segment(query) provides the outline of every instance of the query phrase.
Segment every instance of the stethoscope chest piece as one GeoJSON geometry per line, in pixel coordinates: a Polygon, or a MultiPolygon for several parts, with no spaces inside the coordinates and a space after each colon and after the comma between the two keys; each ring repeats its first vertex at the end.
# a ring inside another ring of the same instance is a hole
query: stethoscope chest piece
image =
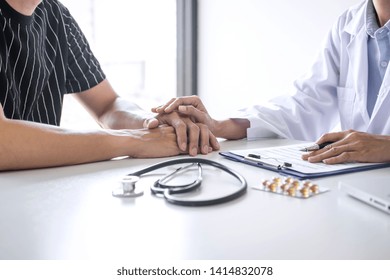
{"type": "Polygon", "coordinates": [[[138,182],[139,178],[138,176],[130,175],[126,175],[121,181],[121,187],[116,188],[112,191],[112,195],[115,197],[138,197],[143,195],[144,191],[136,188],[136,183],[138,182]]]}

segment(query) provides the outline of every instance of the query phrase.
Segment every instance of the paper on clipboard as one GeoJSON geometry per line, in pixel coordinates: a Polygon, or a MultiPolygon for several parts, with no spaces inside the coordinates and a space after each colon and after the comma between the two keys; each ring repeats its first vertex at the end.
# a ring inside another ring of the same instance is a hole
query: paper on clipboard
{"type": "Polygon", "coordinates": [[[230,159],[262,168],[275,171],[285,175],[289,175],[304,179],[307,178],[313,178],[333,175],[372,169],[386,167],[390,166],[390,163],[346,163],[330,165],[323,163],[311,163],[302,159],[302,154],[306,153],[299,150],[307,146],[307,142],[303,144],[297,144],[291,145],[266,148],[238,150],[234,150],[227,152],[221,152],[220,154],[230,159]],[[252,159],[248,158],[248,155],[258,155],[258,159],[252,159]],[[289,163],[286,167],[285,163],[289,163]]]}

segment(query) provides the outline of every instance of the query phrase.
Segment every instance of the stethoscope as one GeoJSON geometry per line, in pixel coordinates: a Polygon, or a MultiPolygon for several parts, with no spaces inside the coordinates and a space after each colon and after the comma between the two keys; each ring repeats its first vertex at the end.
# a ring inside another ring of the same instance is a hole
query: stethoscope
{"type": "Polygon", "coordinates": [[[122,180],[122,186],[113,190],[112,195],[115,197],[138,197],[143,195],[143,191],[136,188],[136,184],[142,175],[161,168],[179,164],[190,164],[188,165],[177,168],[174,172],[170,173],[155,181],[151,188],[152,194],[162,196],[170,203],[183,206],[204,206],[218,204],[233,200],[243,195],[247,189],[247,183],[244,177],[226,166],[214,161],[200,158],[182,158],[165,161],[148,167],[127,175],[122,180]],[[216,198],[201,200],[191,200],[181,196],[177,196],[175,195],[193,191],[197,189],[201,186],[203,178],[202,173],[202,165],[208,165],[226,172],[231,175],[239,181],[240,185],[238,189],[232,193],[216,198]],[[198,171],[198,175],[194,181],[186,184],[176,185],[170,185],[166,183],[180,172],[183,172],[193,167],[196,167],[198,171]]]}

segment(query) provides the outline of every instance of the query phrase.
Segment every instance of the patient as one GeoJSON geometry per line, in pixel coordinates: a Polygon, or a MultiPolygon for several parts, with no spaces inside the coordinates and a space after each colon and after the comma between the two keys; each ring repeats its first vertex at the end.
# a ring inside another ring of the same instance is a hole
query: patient
{"type": "Polygon", "coordinates": [[[120,156],[128,156],[136,158],[163,157],[188,153],[193,156],[199,153],[206,154],[219,147],[216,138],[204,124],[191,122],[191,119],[176,112],[162,115],[157,115],[146,112],[135,104],[120,97],[114,90],[105,76],[98,61],[93,54],[85,37],[66,7],[56,0],[0,0],[0,170],[9,170],[69,165],[105,160],[120,156]],[[78,93],[74,95],[104,129],[98,130],[80,131],[60,128],[61,115],[63,98],[66,93],[78,93]]]}

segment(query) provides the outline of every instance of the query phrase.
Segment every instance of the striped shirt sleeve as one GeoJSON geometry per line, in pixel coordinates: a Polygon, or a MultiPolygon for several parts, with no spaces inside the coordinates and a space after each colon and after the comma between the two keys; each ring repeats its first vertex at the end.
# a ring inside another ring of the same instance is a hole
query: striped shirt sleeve
{"type": "Polygon", "coordinates": [[[66,87],[68,93],[75,93],[87,90],[95,86],[104,80],[105,76],[98,61],[92,52],[85,36],[77,23],[66,8],[64,7],[64,13],[65,29],[67,38],[68,50],[66,76],[67,76],[66,87]]]}

